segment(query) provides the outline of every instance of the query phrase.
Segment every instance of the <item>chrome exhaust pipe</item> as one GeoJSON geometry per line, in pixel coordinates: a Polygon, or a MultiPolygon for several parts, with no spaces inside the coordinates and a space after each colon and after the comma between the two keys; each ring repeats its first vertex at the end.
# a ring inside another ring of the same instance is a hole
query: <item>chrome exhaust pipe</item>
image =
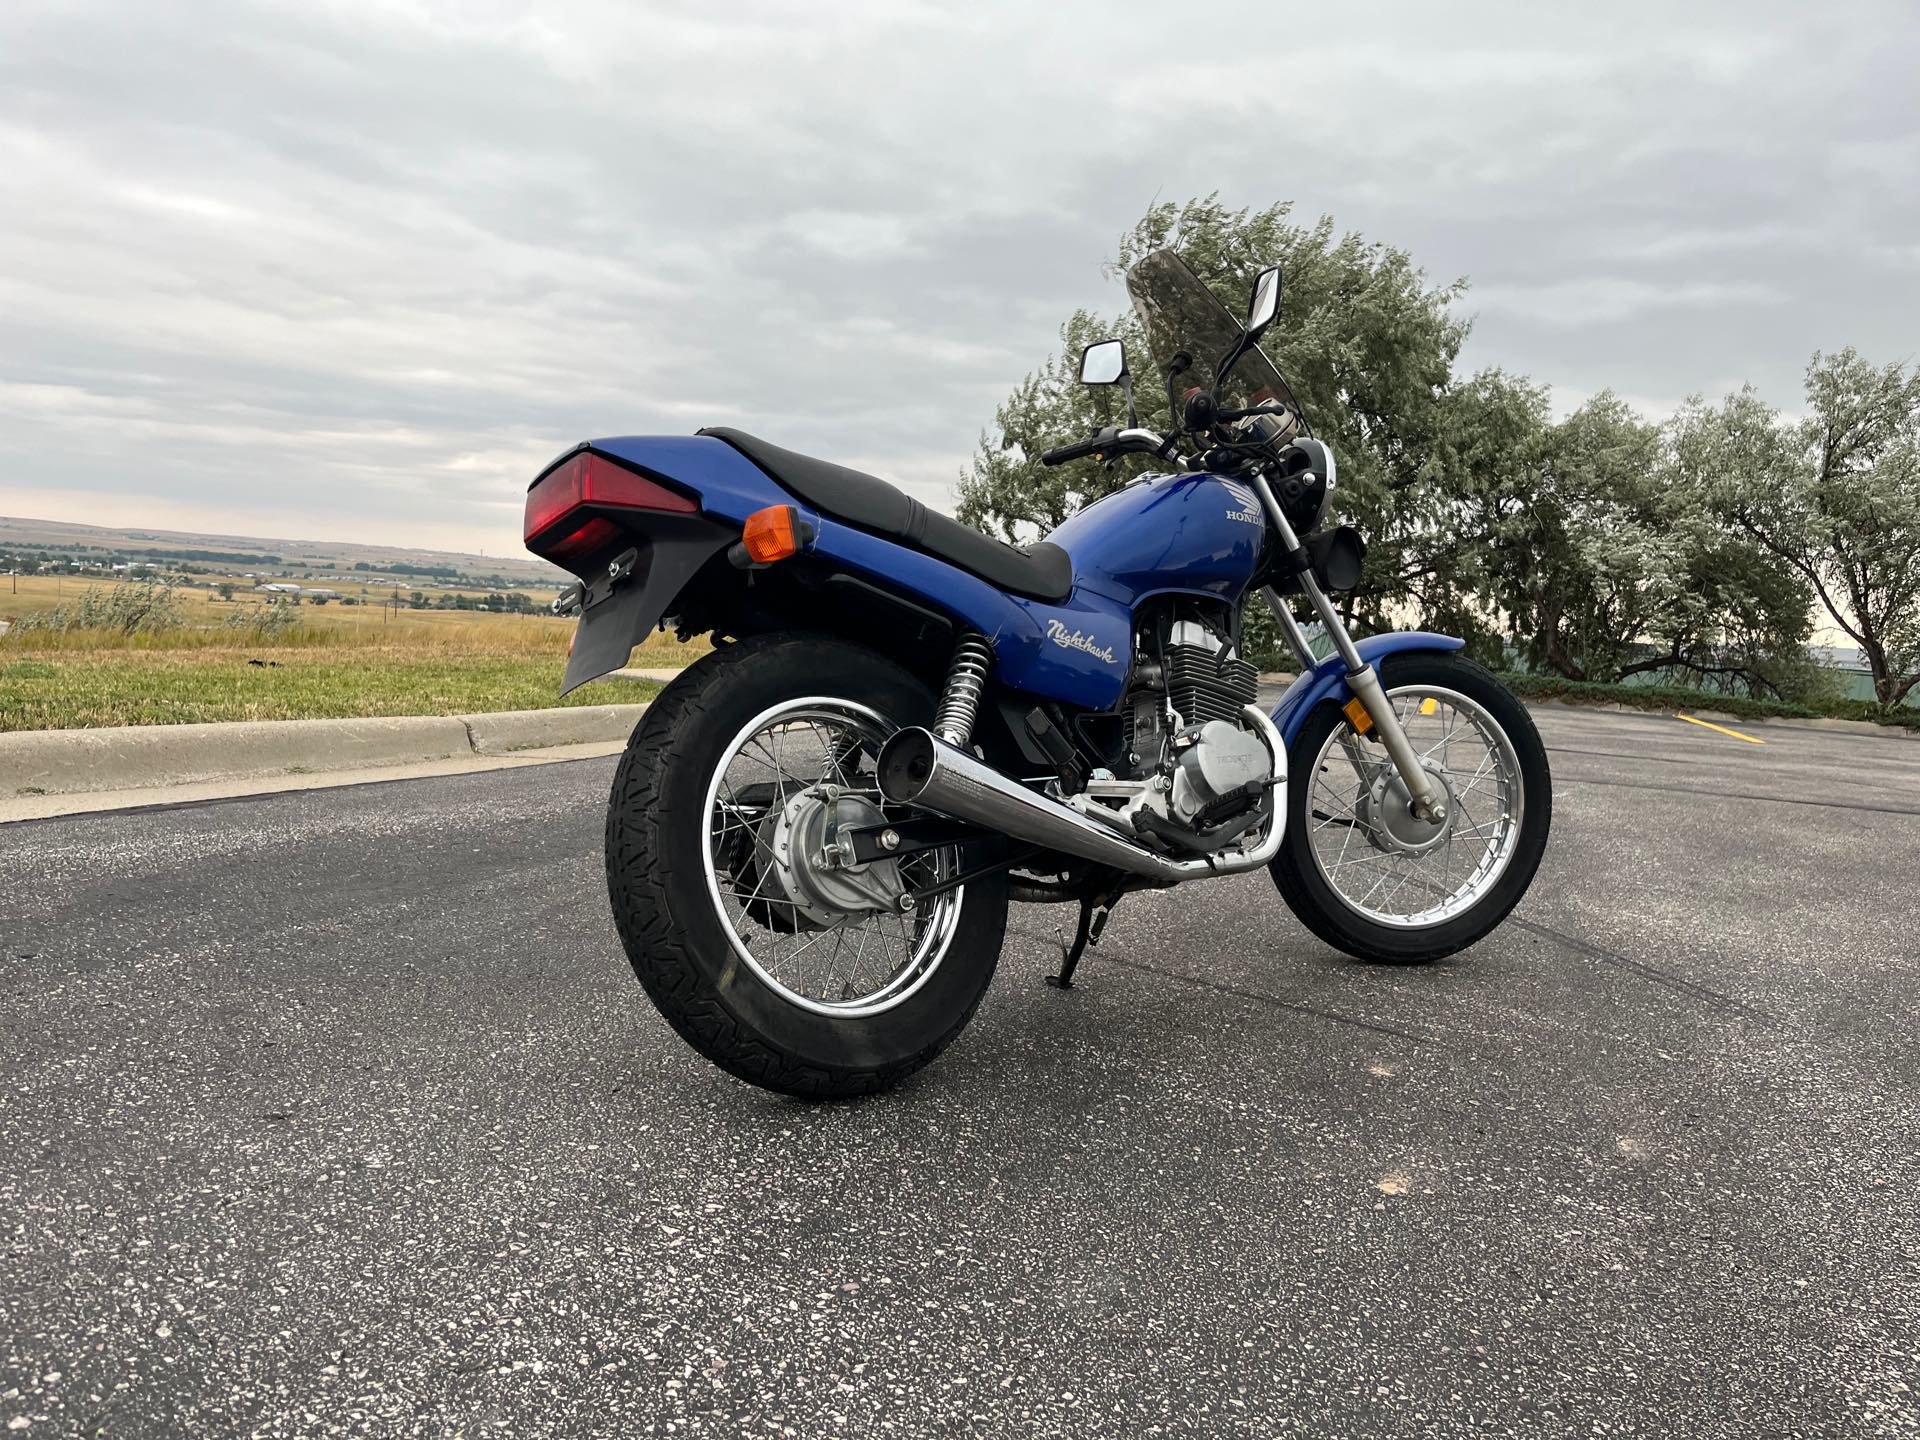
{"type": "Polygon", "coordinates": [[[1274,758],[1273,779],[1281,790],[1265,835],[1251,848],[1180,860],[1157,853],[1121,834],[1116,828],[1024,786],[924,728],[901,729],[884,744],[877,761],[877,779],[887,801],[914,805],[1037,845],[1164,884],[1255,869],[1268,863],[1279,850],[1285,827],[1285,748],[1269,719],[1256,705],[1244,710],[1274,758]]]}

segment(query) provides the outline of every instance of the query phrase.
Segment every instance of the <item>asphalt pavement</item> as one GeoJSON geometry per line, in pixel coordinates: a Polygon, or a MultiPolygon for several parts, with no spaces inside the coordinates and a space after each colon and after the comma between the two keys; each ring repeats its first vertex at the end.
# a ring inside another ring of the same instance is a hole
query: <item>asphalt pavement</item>
{"type": "Polygon", "coordinates": [[[1542,708],[1559,807],[1544,870],[1514,920],[1474,950],[1427,969],[1368,968],[1330,951],[1295,924],[1263,874],[1125,901],[1071,993],[1045,989],[1063,911],[1019,906],[995,987],[946,1057],[889,1096],[814,1107],[753,1090],[709,1066],[668,1031],[629,974],[608,918],[599,851],[610,759],[0,825],[0,1423],[9,1435],[1343,1435],[1920,1434],[1920,960],[1920,742],[1753,725],[1758,746],[1675,719],[1542,708]]]}

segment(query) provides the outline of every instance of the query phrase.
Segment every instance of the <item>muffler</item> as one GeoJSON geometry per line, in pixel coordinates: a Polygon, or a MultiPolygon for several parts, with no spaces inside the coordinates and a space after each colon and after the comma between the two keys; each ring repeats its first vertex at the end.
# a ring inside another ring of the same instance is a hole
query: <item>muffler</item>
{"type": "Polygon", "coordinates": [[[900,730],[885,743],[877,760],[877,778],[882,793],[889,802],[914,805],[1065,854],[1166,884],[1206,876],[1230,874],[1265,866],[1278,851],[1285,827],[1285,750],[1277,731],[1257,705],[1243,710],[1274,758],[1273,778],[1280,789],[1266,835],[1251,849],[1182,860],[1162,855],[1122,835],[1117,829],[1023,785],[921,727],[900,730]]]}

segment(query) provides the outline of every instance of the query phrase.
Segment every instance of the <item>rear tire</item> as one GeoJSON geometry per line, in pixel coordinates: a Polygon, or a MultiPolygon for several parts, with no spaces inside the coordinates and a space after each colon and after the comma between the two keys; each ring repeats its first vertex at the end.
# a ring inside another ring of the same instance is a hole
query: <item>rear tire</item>
{"type": "Polygon", "coordinates": [[[847,1098],[887,1089],[935,1058],[967,1024],[993,976],[1004,934],[1008,899],[1004,873],[983,877],[963,886],[951,937],[923,979],[877,1013],[847,1014],[809,1006],[741,956],[736,923],[708,886],[709,790],[742,729],[784,702],[828,696],[872,711],[894,726],[930,723],[935,700],[907,671],[869,650],[823,635],[787,634],[751,638],[704,656],[654,701],[631,737],[614,779],[607,822],[606,865],[613,915],[631,966],[656,1007],[684,1040],[730,1074],[771,1090],[813,1100],[847,1098]]]}
{"type": "MultiPolygon", "coordinates": [[[[1328,870],[1349,866],[1368,879],[1351,887],[1356,893],[1385,871],[1381,887],[1413,883],[1416,904],[1424,877],[1418,862],[1383,858],[1365,840],[1369,827],[1327,813],[1348,789],[1359,786],[1352,770],[1324,757],[1341,753],[1336,732],[1352,735],[1345,712],[1334,702],[1319,705],[1289,747],[1288,822],[1284,842],[1270,869],[1281,895],[1300,922],[1329,945],[1364,961],[1394,964],[1424,964],[1471,946],[1499,925],[1526,893],[1543,855],[1551,824],[1552,786],[1546,752],[1526,707],[1485,668],[1459,655],[1424,652],[1390,657],[1379,666],[1380,684],[1391,699],[1397,692],[1454,694],[1480,710],[1510,744],[1517,831],[1499,869],[1464,909],[1428,924],[1390,923],[1361,912],[1365,904],[1330,881],[1328,870]],[[1339,860],[1329,860],[1330,842],[1316,855],[1316,835],[1327,837],[1330,823],[1345,826],[1339,860]],[[1396,862],[1407,875],[1402,882],[1391,877],[1396,862]]],[[[1384,762],[1384,750],[1374,741],[1360,741],[1372,763],[1384,762]]],[[[1465,824],[1463,807],[1455,805],[1455,822],[1465,824]]],[[[1425,883],[1429,894],[1443,887],[1425,883]]]]}

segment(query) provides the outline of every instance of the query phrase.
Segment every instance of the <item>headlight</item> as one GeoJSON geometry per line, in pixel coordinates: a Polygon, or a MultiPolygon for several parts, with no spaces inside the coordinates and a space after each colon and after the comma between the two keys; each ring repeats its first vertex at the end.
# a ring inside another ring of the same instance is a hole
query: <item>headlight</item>
{"type": "Polygon", "coordinates": [[[1337,483],[1337,461],[1329,447],[1317,440],[1302,438],[1291,441],[1280,454],[1280,474],[1275,492],[1291,525],[1303,536],[1316,530],[1326,519],[1337,483]]]}

